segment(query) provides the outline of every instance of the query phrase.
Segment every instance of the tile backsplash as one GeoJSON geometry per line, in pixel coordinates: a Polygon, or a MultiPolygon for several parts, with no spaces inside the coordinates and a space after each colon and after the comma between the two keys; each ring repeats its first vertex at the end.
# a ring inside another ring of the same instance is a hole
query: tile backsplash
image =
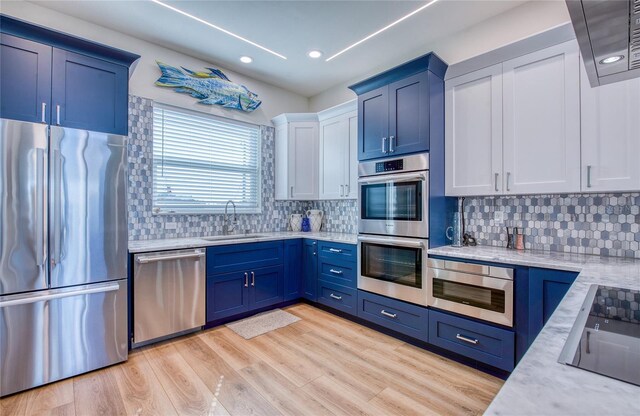
{"type": "Polygon", "coordinates": [[[479,245],[506,246],[507,241],[505,226],[523,229],[526,249],[534,249],[636,258],[640,258],[640,193],[614,193],[610,194],[572,194],[525,196],[481,197],[465,198],[465,208],[466,230],[476,237],[479,245]],[[504,220],[500,222],[493,220],[496,211],[502,211],[504,220]]]}
{"type": "MultiPolygon", "coordinates": [[[[224,215],[157,215],[152,212],[152,165],[153,101],[142,97],[129,96],[129,134],[128,151],[129,179],[128,202],[128,221],[129,241],[164,238],[196,237],[223,233],[224,215]]],[[[355,233],[357,225],[357,208],[355,200],[333,201],[275,201],[274,128],[269,126],[261,126],[262,152],[262,195],[263,201],[262,214],[238,214],[238,230],[243,231],[247,229],[253,232],[285,231],[288,227],[288,216],[294,212],[300,213],[310,208],[323,210],[325,214],[322,231],[355,233]]]]}

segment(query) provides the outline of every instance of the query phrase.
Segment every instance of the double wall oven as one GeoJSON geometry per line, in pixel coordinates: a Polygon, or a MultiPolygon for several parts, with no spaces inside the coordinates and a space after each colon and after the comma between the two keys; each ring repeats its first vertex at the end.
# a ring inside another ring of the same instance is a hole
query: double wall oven
{"type": "Polygon", "coordinates": [[[429,229],[428,225],[429,167],[428,153],[397,158],[364,162],[359,165],[359,236],[358,288],[424,306],[427,305],[427,254],[429,229]]]}
{"type": "Polygon", "coordinates": [[[425,153],[398,158],[364,162],[359,165],[358,288],[393,298],[424,306],[429,306],[508,326],[513,326],[513,270],[504,268],[432,259],[428,259],[427,252],[429,245],[429,155],[425,153]]]}

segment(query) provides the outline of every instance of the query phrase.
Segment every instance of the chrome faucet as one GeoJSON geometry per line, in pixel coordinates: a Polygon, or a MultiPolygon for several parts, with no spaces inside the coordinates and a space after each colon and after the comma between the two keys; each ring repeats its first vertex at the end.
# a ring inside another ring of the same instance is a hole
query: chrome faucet
{"type": "Polygon", "coordinates": [[[225,206],[224,222],[223,229],[223,234],[226,235],[234,231],[237,224],[236,206],[234,202],[232,200],[228,200],[225,206]],[[231,203],[233,207],[233,221],[230,223],[228,219],[228,209],[229,203],[231,203]]]}

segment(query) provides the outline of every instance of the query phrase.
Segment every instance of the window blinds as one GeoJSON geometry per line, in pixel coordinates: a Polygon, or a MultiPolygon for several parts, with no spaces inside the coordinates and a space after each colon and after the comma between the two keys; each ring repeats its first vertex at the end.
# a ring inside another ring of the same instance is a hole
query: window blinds
{"type": "Polygon", "coordinates": [[[156,104],[153,111],[153,208],[155,213],[223,213],[226,201],[231,200],[236,204],[237,212],[256,213],[261,211],[260,184],[260,130],[258,126],[225,120],[212,116],[190,112],[156,104]]]}

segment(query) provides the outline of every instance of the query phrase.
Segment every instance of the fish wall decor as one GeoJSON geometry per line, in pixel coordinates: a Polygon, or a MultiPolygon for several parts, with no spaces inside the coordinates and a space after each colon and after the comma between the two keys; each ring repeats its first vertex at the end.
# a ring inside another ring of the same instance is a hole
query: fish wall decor
{"type": "Polygon", "coordinates": [[[243,85],[233,83],[221,70],[213,68],[205,68],[210,72],[195,72],[183,67],[184,73],[178,68],[156,61],[162,73],[161,77],[154,84],[158,86],[174,88],[175,92],[189,94],[198,99],[201,104],[218,105],[228,108],[251,112],[260,106],[261,102],[256,94],[250,91],[243,85]]]}

